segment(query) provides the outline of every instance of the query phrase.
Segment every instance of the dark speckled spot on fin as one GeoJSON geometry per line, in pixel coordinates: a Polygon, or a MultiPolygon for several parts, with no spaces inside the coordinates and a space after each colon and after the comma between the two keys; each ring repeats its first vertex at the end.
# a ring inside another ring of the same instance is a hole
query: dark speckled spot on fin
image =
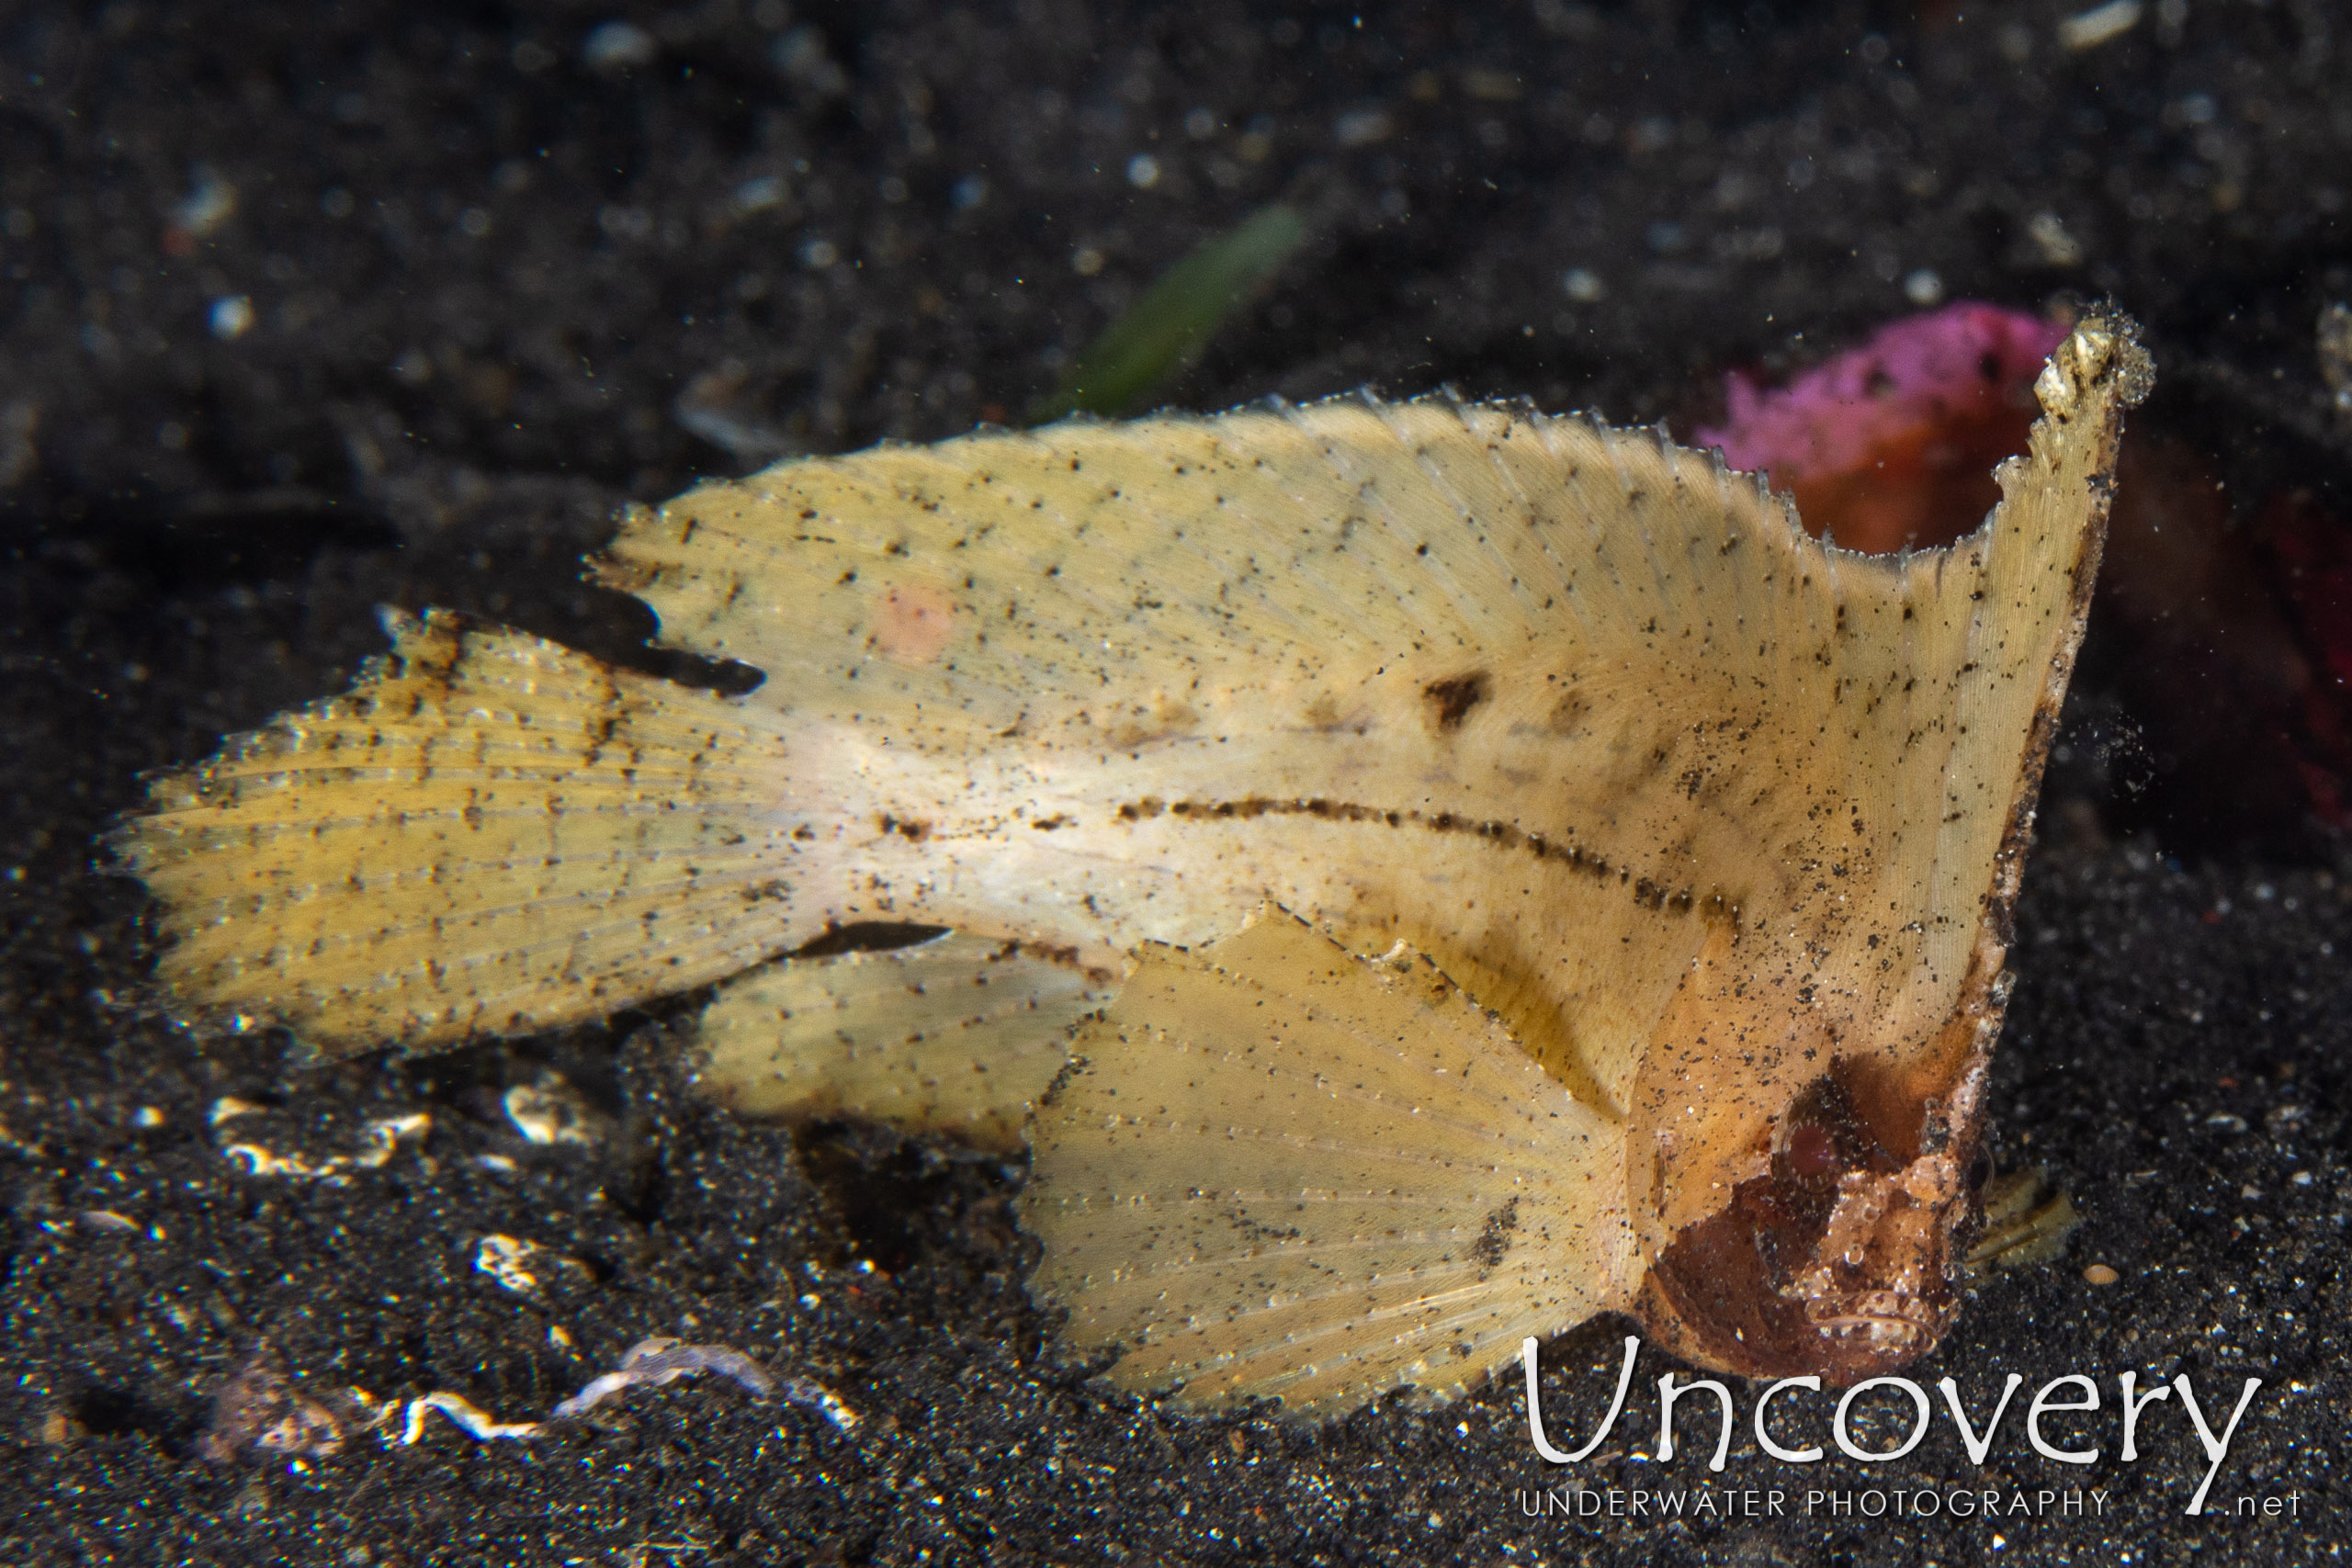
{"type": "Polygon", "coordinates": [[[1430,705],[1434,724],[1440,731],[1459,730],[1470,713],[1489,696],[1490,678],[1480,670],[1432,682],[1424,687],[1424,696],[1430,705]]]}

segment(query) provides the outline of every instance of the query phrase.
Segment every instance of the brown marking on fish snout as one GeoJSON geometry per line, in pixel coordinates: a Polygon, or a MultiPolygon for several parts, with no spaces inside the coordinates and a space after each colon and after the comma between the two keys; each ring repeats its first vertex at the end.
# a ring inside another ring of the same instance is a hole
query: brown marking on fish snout
{"type": "Polygon", "coordinates": [[[1929,1099],[1906,1149],[1889,1150],[1857,1107],[1863,1100],[1838,1069],[1809,1085],[1781,1125],[1767,1173],[1739,1184],[1724,1208],[1679,1232],[1654,1261],[1640,1289],[1636,1310],[1645,1328],[1672,1353],[1747,1377],[1819,1375],[1837,1387],[1894,1371],[1933,1348],[1956,1317],[1958,1237],[1974,1218],[1976,1186],[1970,1177],[1979,1136],[1987,1055],[1973,1053],[1948,1099],[1929,1099]]]}

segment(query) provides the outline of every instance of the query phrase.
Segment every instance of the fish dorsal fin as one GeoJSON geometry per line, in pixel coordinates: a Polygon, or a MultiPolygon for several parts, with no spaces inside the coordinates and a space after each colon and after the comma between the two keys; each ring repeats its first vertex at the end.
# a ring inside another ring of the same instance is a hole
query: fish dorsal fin
{"type": "MultiPolygon", "coordinates": [[[[1269,895],[1370,953],[1402,936],[1429,951],[1590,1103],[1621,1112],[1665,999],[1718,925],[1832,953],[1813,992],[1948,999],[1966,971],[2031,724],[2097,558],[2090,480],[2111,441],[2117,367],[2103,367],[2003,478],[2010,499],[1960,546],[1892,559],[1849,555],[1809,538],[1758,483],[1644,433],[1476,406],[1350,399],[1290,412],[1073,426],[788,464],[633,517],[605,570],[657,609],[667,641],[768,672],[748,703],[780,709],[801,736],[811,784],[857,786],[874,860],[890,865],[894,916],[1128,951],[1139,941],[1204,942],[1269,895]]],[[[873,918],[854,886],[827,900],[829,919],[873,918]]],[[[2096,330],[2072,340],[2069,364],[2098,353],[2096,330]]]]}

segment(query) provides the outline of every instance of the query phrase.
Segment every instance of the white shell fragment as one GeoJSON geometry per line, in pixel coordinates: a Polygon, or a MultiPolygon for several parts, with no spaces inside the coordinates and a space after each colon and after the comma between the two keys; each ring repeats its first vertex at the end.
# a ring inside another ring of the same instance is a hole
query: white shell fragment
{"type": "MultiPolygon", "coordinates": [[[[368,1121],[363,1126],[363,1146],[359,1152],[314,1159],[297,1152],[284,1152],[251,1138],[220,1144],[222,1156],[243,1166],[249,1176],[322,1180],[330,1185],[345,1185],[354,1170],[380,1168],[389,1164],[404,1141],[420,1141],[431,1131],[431,1113],[421,1111],[368,1121]]],[[[210,1119],[215,1127],[232,1120],[266,1114],[266,1109],[225,1098],[213,1105],[210,1119]]]]}
{"type": "Polygon", "coordinates": [[[605,1119],[579,1089],[560,1074],[547,1071],[533,1083],[511,1086],[502,1097],[502,1105],[511,1123],[529,1142],[537,1146],[591,1145],[599,1141],[605,1132],[605,1119]]]}
{"type": "Polygon", "coordinates": [[[474,1269],[486,1274],[509,1292],[526,1296],[537,1295],[541,1281],[531,1267],[533,1259],[546,1250],[537,1244],[503,1235],[493,1234],[481,1237],[475,1253],[474,1269]]]}
{"type": "Polygon", "coordinates": [[[2103,4],[2065,17],[2057,25],[2060,45],[2071,52],[2082,52],[2096,49],[2124,35],[2138,25],[2145,10],[2141,0],[2109,0],[2103,4]]]}
{"type": "Polygon", "coordinates": [[[2329,305],[2320,315],[2316,337],[2316,347],[2322,378],[2330,393],[2336,416],[2345,428],[2352,431],[2352,307],[2340,302],[2329,305]]]}

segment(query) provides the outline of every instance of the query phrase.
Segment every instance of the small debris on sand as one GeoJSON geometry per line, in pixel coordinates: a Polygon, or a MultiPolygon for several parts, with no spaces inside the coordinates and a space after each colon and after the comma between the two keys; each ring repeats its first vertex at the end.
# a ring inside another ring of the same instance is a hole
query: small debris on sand
{"type": "Polygon", "coordinates": [[[267,1340],[258,1343],[241,1369],[216,1393],[211,1418],[197,1447],[204,1458],[218,1462],[283,1457],[321,1457],[339,1452],[345,1444],[341,1424],[325,1405],[304,1395],[288,1372],[280,1355],[267,1340]]]}
{"type": "Polygon", "coordinates": [[[659,1385],[708,1371],[728,1378],[759,1399],[781,1397],[820,1410],[837,1429],[848,1431],[860,1420],[856,1413],[830,1390],[811,1381],[794,1377],[780,1382],[750,1355],[722,1344],[686,1344],[672,1338],[650,1337],[631,1346],[616,1370],[600,1375],[550,1410],[546,1422],[502,1423],[455,1392],[435,1391],[407,1404],[400,1440],[405,1446],[418,1442],[434,1410],[478,1440],[531,1439],[543,1434],[548,1423],[579,1417],[629,1388],[659,1385]]]}

